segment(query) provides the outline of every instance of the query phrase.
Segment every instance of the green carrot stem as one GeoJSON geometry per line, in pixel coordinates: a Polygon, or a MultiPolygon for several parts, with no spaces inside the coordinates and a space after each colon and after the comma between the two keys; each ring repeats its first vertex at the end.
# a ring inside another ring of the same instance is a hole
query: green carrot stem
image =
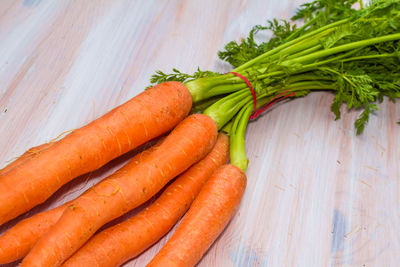
{"type": "Polygon", "coordinates": [[[314,46],[308,49],[301,51],[288,57],[287,59],[291,59],[305,55],[312,53],[316,51],[317,51],[322,48],[322,45],[319,44],[314,46]]]}
{"type": "Polygon", "coordinates": [[[341,60],[341,62],[345,62],[361,60],[374,59],[383,58],[396,57],[400,56],[396,53],[384,53],[382,54],[370,55],[360,56],[348,58],[341,60]]]}
{"type": "Polygon", "coordinates": [[[247,126],[251,113],[253,109],[253,103],[249,102],[235,118],[233,124],[236,127],[232,127],[230,134],[230,160],[232,164],[238,167],[244,171],[246,171],[248,164],[248,160],[246,156],[245,147],[245,134],[247,126]]]}
{"type": "Polygon", "coordinates": [[[350,43],[327,49],[320,51],[294,59],[289,60],[285,61],[285,65],[291,65],[297,63],[307,63],[315,61],[317,59],[339,53],[360,48],[380,43],[385,42],[400,40],[400,33],[395,33],[397,34],[392,34],[373,38],[355,42],[350,43]]]}
{"type": "Polygon", "coordinates": [[[236,114],[248,101],[252,100],[252,96],[250,90],[247,88],[227,96],[221,99],[206,109],[203,113],[207,115],[213,119],[219,129],[221,129],[227,122],[233,118],[236,114]]]}
{"type": "Polygon", "coordinates": [[[269,56],[274,54],[282,50],[283,49],[300,42],[315,35],[325,31],[326,35],[332,32],[334,27],[338,26],[350,21],[350,17],[345,19],[341,20],[322,27],[295,39],[281,45],[255,58],[236,68],[232,71],[238,72],[244,70],[249,67],[269,56]]]}
{"type": "Polygon", "coordinates": [[[312,25],[320,16],[319,14],[318,16],[316,16],[307,22],[301,27],[289,35],[286,39],[287,42],[292,40],[297,37],[300,33],[308,27],[312,25]]]}

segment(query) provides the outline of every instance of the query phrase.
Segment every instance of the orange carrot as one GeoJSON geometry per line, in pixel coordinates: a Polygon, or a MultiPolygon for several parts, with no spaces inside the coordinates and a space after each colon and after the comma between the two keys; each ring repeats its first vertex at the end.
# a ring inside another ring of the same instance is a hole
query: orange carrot
{"type": "Polygon", "coordinates": [[[0,175],[12,169],[17,166],[21,165],[23,163],[28,160],[36,157],[41,153],[55,144],[56,144],[59,139],[67,133],[69,133],[73,131],[74,130],[69,130],[60,134],[56,137],[48,142],[31,148],[29,149],[6,166],[2,169],[0,169],[0,175]]]}
{"type": "Polygon", "coordinates": [[[25,256],[41,236],[47,232],[59,219],[66,208],[71,202],[66,203],[53,209],[39,213],[31,217],[21,221],[11,228],[0,237],[0,264],[4,264],[15,261],[25,256]]]}
{"type": "Polygon", "coordinates": [[[23,154],[17,158],[9,164],[0,170],[0,175],[6,172],[7,172],[17,166],[18,166],[27,160],[33,158],[37,156],[43,151],[54,144],[55,143],[46,143],[35,147],[33,147],[28,150],[23,154]]]}
{"type": "Polygon", "coordinates": [[[206,156],[215,144],[217,133],[216,125],[210,117],[200,114],[189,116],[184,120],[168,135],[159,148],[140,164],[135,166],[124,166],[117,174],[113,175],[99,183],[73,202],[64,212],[59,220],[36,244],[22,262],[21,266],[27,266],[31,267],[38,266],[59,266],[87,241],[101,226],[143,203],[154,195],[173,178],[184,171],[196,162],[206,156]]]}
{"type": "Polygon", "coordinates": [[[240,169],[233,165],[224,165],[213,174],[213,175],[205,184],[189,210],[178,227],[176,231],[161,250],[147,266],[152,267],[156,266],[165,267],[179,266],[186,267],[193,266],[197,263],[223,230],[233,215],[241,200],[246,184],[246,176],[240,169]]]}
{"type": "MultiPolygon", "coordinates": [[[[72,200],[60,206],[50,210],[36,214],[29,218],[22,220],[3,234],[0,238],[0,264],[3,264],[15,261],[25,256],[31,249],[43,234],[45,234],[59,219],[64,211],[72,202],[72,200]]],[[[139,153],[132,158],[128,164],[132,166],[139,163],[149,156],[151,152],[155,150],[160,145],[161,141],[147,149],[139,153]]]]}
{"type": "Polygon", "coordinates": [[[93,122],[71,133],[33,159],[26,161],[22,164],[0,175],[0,225],[43,202],[65,183],[80,175],[95,170],[111,160],[168,131],[183,119],[191,109],[191,95],[183,84],[176,82],[168,82],[156,86],[142,93],[93,122]]]}
{"type": "Polygon", "coordinates": [[[150,206],[140,213],[128,220],[107,229],[94,236],[63,265],[64,267],[93,266],[100,266],[105,267],[118,266],[130,259],[135,257],[157,241],[171,229],[187,210],[205,182],[212,174],[216,169],[227,162],[229,153],[229,139],[225,134],[220,134],[213,149],[205,158],[194,165],[181,175],[169,186],[165,190],[159,198],[150,206]]]}

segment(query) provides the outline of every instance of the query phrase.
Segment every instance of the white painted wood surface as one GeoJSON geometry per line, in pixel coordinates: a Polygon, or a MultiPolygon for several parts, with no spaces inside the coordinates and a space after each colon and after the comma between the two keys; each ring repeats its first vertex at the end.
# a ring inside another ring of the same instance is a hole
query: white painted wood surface
{"type": "MultiPolygon", "coordinates": [[[[168,71],[174,66],[189,73],[197,68],[227,71],[230,67],[217,60],[216,53],[227,41],[237,40],[246,35],[252,25],[259,24],[274,17],[289,17],[303,0],[246,0],[169,1],[47,0],[0,0],[0,168],[28,148],[50,140],[64,131],[80,127],[142,91],[147,84],[150,76],[157,69],[168,71]]],[[[307,97],[277,106],[249,126],[246,143],[250,163],[248,171],[248,186],[239,210],[224,232],[203,258],[198,266],[399,266],[400,258],[400,126],[394,123],[400,119],[400,106],[386,101],[379,105],[380,109],[372,118],[363,135],[355,136],[353,123],[359,111],[344,112],[342,119],[336,122],[329,108],[333,96],[328,93],[313,93],[307,97]]],[[[124,156],[89,176],[85,175],[65,186],[47,202],[1,228],[2,232],[22,218],[72,199],[89,186],[96,183],[121,165],[129,156],[124,156]]],[[[170,234],[126,266],[144,266],[168,239],[170,234]]]]}

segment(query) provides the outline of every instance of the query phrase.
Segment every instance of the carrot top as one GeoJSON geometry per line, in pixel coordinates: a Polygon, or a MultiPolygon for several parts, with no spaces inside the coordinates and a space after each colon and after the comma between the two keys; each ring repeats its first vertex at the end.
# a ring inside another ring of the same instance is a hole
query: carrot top
{"type": "Polygon", "coordinates": [[[231,130],[231,160],[244,170],[248,166],[244,150],[244,136],[249,118],[255,118],[273,104],[284,99],[304,96],[313,91],[332,91],[335,95],[331,108],[338,120],[341,116],[340,111],[341,104],[346,103],[348,108],[365,109],[354,124],[358,135],[362,132],[372,112],[378,109],[374,102],[382,100],[385,95],[392,100],[400,97],[400,82],[398,47],[400,39],[399,27],[400,23],[400,2],[389,0],[372,0],[368,6],[358,8],[352,4],[362,2],[358,0],[340,0],[336,1],[316,0],[311,3],[303,5],[291,21],[281,20],[269,21],[267,26],[256,25],[250,32],[248,37],[239,43],[233,41],[228,43],[223,50],[218,53],[219,57],[235,67],[229,74],[198,70],[192,76],[175,69],[170,75],[159,71],[152,76],[151,83],[158,83],[168,80],[183,81],[191,93],[194,104],[194,110],[209,115],[217,124],[219,129],[231,130]],[[271,30],[273,35],[267,42],[257,43],[254,37],[258,31],[271,30]],[[300,19],[304,20],[300,26],[296,24],[300,19]],[[253,109],[258,105],[258,111],[253,109]]]}

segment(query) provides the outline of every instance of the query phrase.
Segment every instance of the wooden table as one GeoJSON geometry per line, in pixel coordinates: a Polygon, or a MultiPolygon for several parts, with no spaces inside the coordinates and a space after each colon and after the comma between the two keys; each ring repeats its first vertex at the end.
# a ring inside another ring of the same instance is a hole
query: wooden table
{"type": "MultiPolygon", "coordinates": [[[[80,127],[142,91],[148,83],[150,75],[159,69],[169,71],[173,66],[189,73],[197,68],[227,71],[230,67],[217,60],[216,53],[226,42],[244,37],[251,27],[274,17],[288,18],[304,0],[256,1],[205,0],[199,1],[134,1],[0,0],[0,167],[15,158],[28,148],[50,140],[62,132],[80,127]]],[[[353,123],[360,111],[344,112],[341,120],[335,121],[329,107],[334,95],[328,93],[313,93],[307,97],[277,106],[249,126],[246,142],[250,163],[248,171],[248,186],[239,210],[225,231],[200,262],[200,266],[399,266],[400,256],[400,127],[395,122],[400,119],[400,106],[387,101],[379,105],[380,110],[372,116],[364,134],[356,137],[353,123]]],[[[43,205],[31,211],[29,215],[58,205],[75,197],[86,188],[96,183],[124,163],[128,157],[122,157],[89,176],[85,175],[65,186],[43,205]]],[[[144,266],[172,234],[170,234],[126,266],[144,266]]],[[[15,224],[15,220],[2,227],[2,231],[15,224]]]]}

